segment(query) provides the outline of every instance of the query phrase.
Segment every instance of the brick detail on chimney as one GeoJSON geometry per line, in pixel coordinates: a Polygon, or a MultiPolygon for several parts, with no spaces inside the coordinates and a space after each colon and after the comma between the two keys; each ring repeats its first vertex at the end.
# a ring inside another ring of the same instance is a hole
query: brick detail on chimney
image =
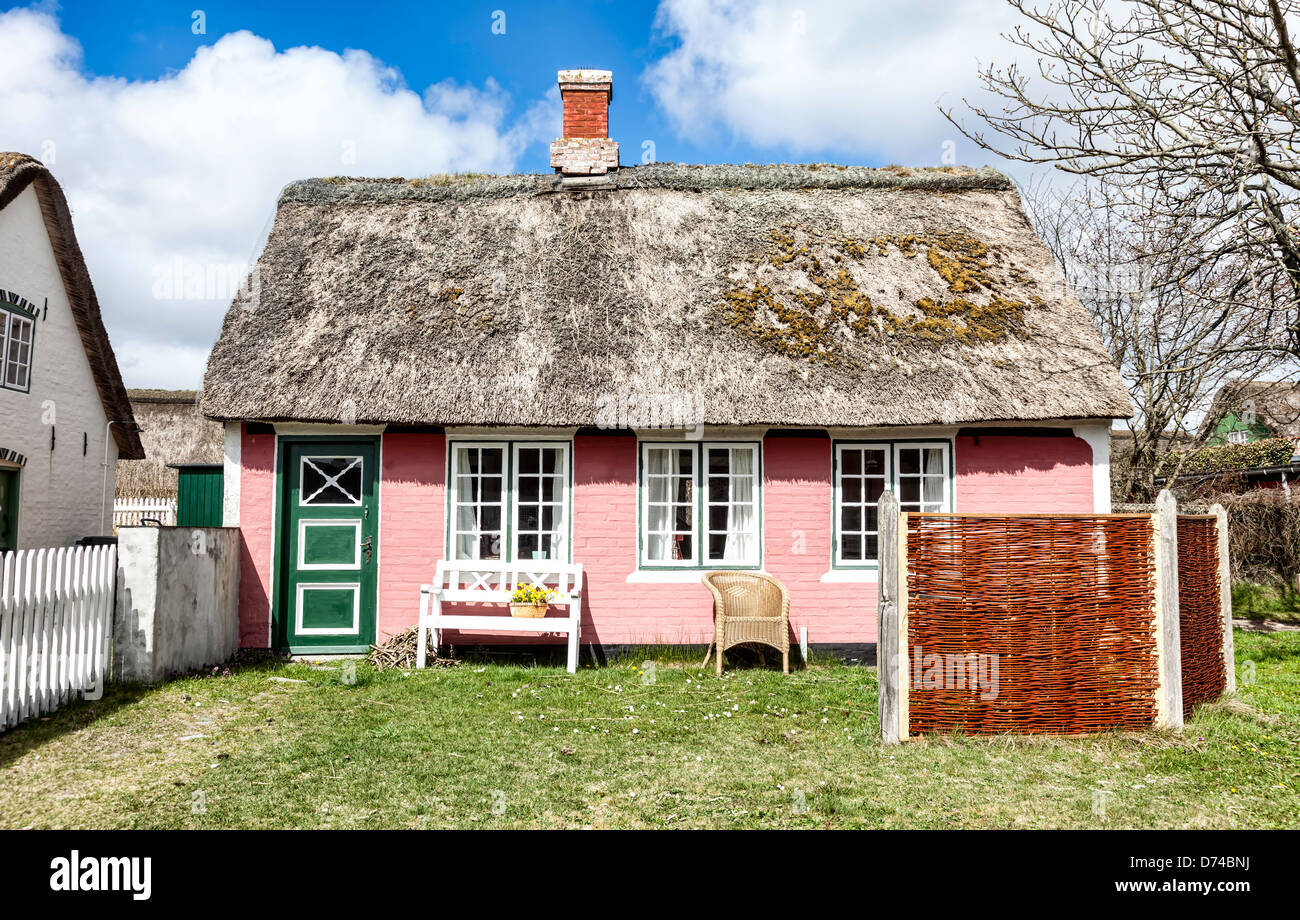
{"type": "Polygon", "coordinates": [[[584,138],[566,137],[555,140],[551,145],[551,166],[560,169],[564,175],[604,175],[609,171],[617,168],[619,164],[619,149],[617,143],[607,138],[584,138]]]}
{"type": "Polygon", "coordinates": [[[563,103],[563,136],[567,138],[609,138],[608,114],[609,104],[608,86],[602,86],[597,89],[580,88],[581,84],[571,84],[564,87],[561,92],[563,103]]]}
{"type": "Polygon", "coordinates": [[[612,99],[612,72],[596,70],[562,70],[557,75],[563,103],[563,136],[551,144],[551,165],[566,175],[602,175],[618,167],[618,144],[609,138],[609,105],[612,99]]]}

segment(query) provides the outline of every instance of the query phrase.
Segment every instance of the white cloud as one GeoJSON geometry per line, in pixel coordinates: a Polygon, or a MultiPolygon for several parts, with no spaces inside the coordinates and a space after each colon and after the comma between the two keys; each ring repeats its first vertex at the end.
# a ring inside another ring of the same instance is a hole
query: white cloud
{"type": "Polygon", "coordinates": [[[663,0],[655,26],[674,47],[645,71],[644,80],[654,98],[682,133],[703,139],[731,134],[755,145],[799,153],[834,150],[849,162],[883,161],[921,166],[943,163],[944,141],[953,142],[958,162],[986,163],[993,156],[975,149],[937,111],[936,102],[961,110],[960,98],[978,94],[977,62],[1008,59],[1009,47],[999,34],[1015,21],[1010,7],[998,0],[950,0],[946,2],[898,2],[894,0],[663,0]]]}
{"type": "Polygon", "coordinates": [[[480,88],[443,81],[419,93],[405,86],[399,73],[363,51],[333,52],[308,46],[277,51],[269,41],[247,32],[232,33],[199,50],[183,69],[148,82],[84,74],[80,47],[49,14],[23,8],[0,15],[0,150],[21,150],[43,158],[64,187],[124,376],[129,386],[196,386],[229,299],[158,300],[154,284],[177,264],[219,267],[251,262],[268,228],[279,189],[296,178],[333,175],[412,176],[455,171],[511,171],[528,143],[546,138],[559,122],[558,93],[532,102],[512,123],[510,99],[492,80],[480,88]]]}

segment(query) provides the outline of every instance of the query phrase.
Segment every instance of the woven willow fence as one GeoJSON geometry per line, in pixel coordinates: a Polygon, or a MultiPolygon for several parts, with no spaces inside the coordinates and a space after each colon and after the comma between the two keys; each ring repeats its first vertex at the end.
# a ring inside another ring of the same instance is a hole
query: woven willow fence
{"type": "Polygon", "coordinates": [[[1227,688],[1230,669],[1225,666],[1224,622],[1222,605],[1225,598],[1220,576],[1219,529],[1216,515],[1180,515],[1178,519],[1178,562],[1180,637],[1183,710],[1189,716],[1195,706],[1218,698],[1227,688]]]}
{"type": "Polygon", "coordinates": [[[1179,540],[1180,519],[1171,496],[1163,495],[1158,514],[1092,515],[1026,515],[898,514],[895,498],[887,493],[880,506],[879,676],[882,738],[889,743],[927,732],[1016,733],[1086,733],[1112,729],[1181,728],[1184,710],[1231,689],[1230,627],[1225,630],[1226,577],[1220,557],[1220,521],[1213,516],[1187,518],[1187,540],[1179,540]],[[1180,616],[1182,597],[1188,598],[1189,611],[1180,616]],[[1190,617],[1186,639],[1179,626],[1190,617]],[[1188,559],[1185,579],[1178,565],[1188,559]]]}

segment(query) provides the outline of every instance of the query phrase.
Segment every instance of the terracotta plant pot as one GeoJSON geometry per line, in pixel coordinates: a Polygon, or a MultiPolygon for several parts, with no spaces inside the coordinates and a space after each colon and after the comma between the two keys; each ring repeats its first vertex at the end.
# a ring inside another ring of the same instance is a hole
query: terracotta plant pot
{"type": "Polygon", "coordinates": [[[512,617],[539,618],[544,617],[549,607],[547,603],[538,604],[516,603],[509,604],[512,617]]]}

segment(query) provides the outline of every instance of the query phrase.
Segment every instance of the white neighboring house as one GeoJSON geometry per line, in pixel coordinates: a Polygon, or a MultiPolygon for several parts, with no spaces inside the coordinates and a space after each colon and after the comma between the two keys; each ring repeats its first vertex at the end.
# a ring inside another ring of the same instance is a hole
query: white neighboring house
{"type": "Polygon", "coordinates": [[[56,180],[40,161],[24,154],[0,153],[0,550],[71,544],[80,538],[111,533],[116,459],[144,458],[137,428],[81,251],[77,244],[67,202],[56,180]]]}

